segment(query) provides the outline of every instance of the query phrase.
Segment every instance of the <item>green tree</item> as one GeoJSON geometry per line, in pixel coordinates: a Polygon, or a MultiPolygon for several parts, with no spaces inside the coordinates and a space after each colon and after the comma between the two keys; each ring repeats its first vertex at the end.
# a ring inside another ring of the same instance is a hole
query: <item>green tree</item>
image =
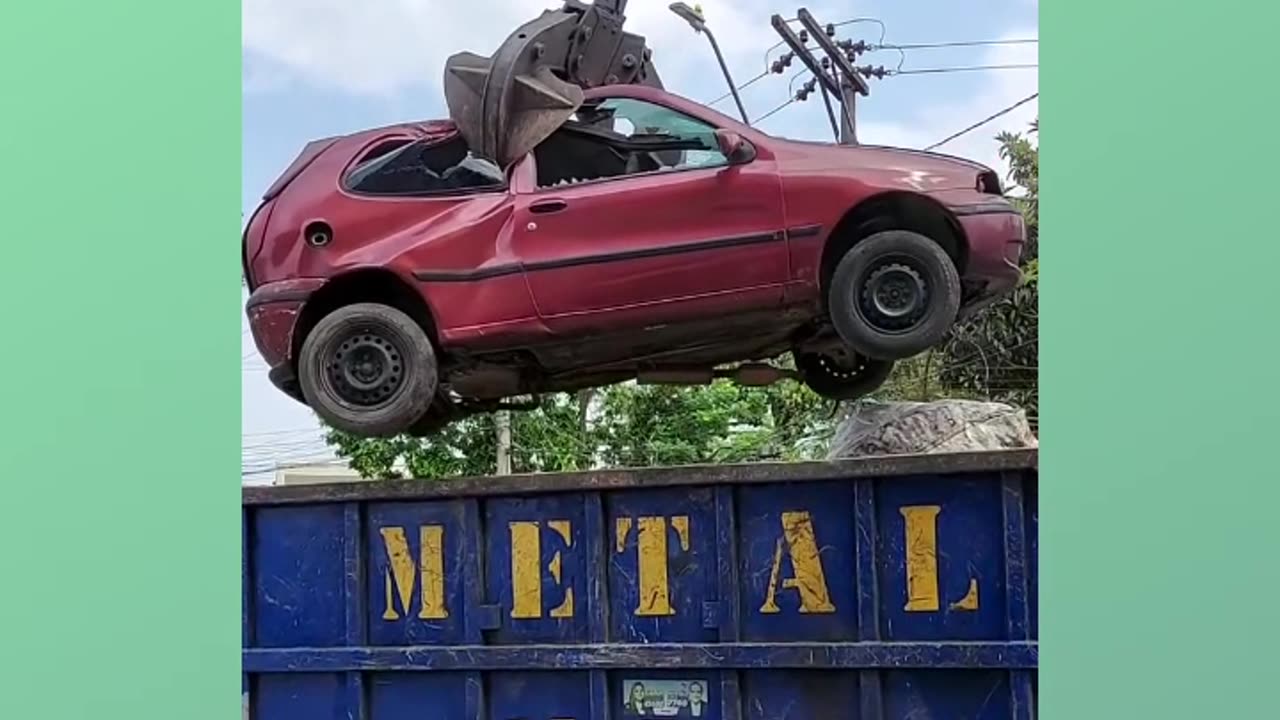
{"type": "Polygon", "coordinates": [[[1034,427],[1038,422],[1038,146],[1031,139],[1038,134],[1038,119],[1032,123],[1028,133],[1003,133],[997,136],[1001,155],[1010,165],[1009,179],[1024,190],[1014,201],[1026,219],[1028,241],[1022,258],[1023,282],[1010,293],[968,321],[957,326],[939,352],[939,379],[946,390],[1013,404],[1026,410],[1034,427]]]}
{"type": "MultiPolygon", "coordinates": [[[[820,456],[834,427],[833,407],[797,383],[782,383],[766,388],[739,387],[724,380],[705,386],[683,387],[619,384],[576,396],[561,394],[545,397],[537,409],[511,413],[512,472],[572,471],[594,467],[651,466],[778,459],[793,460],[820,456]]],[[[407,474],[413,477],[438,478],[492,474],[496,470],[497,430],[494,415],[486,414],[464,418],[429,438],[398,437],[387,439],[360,438],[330,429],[326,440],[361,476],[384,479],[407,474]]]]}
{"type": "MultiPolygon", "coordinates": [[[[396,465],[403,465],[412,477],[439,478],[493,474],[496,469],[497,445],[497,428],[494,414],[482,414],[468,417],[447,426],[429,438],[402,436],[386,439],[361,438],[333,429],[328,430],[326,440],[339,456],[347,460],[350,467],[365,477],[387,479],[401,476],[396,465]]],[[[593,451],[591,440],[581,430],[578,406],[564,395],[545,398],[536,410],[512,413],[512,468],[514,472],[567,471],[589,468],[593,451]]]]}

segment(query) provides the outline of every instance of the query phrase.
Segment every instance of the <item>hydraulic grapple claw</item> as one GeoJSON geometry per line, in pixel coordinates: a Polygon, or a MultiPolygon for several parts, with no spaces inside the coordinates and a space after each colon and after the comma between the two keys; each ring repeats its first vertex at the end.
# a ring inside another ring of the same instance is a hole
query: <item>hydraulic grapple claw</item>
{"type": "Polygon", "coordinates": [[[608,84],[640,84],[662,87],[643,37],[622,31],[624,3],[615,1],[592,6],[569,0],[561,10],[549,11],[520,27],[488,58],[469,52],[456,53],[445,62],[444,91],[450,115],[473,151],[505,167],[532,150],[576,111],[583,101],[583,89],[608,84]]]}

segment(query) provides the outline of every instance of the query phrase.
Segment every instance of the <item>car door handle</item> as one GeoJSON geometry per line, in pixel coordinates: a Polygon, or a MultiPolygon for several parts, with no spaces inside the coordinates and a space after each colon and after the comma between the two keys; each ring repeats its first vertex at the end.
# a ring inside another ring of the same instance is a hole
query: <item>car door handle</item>
{"type": "Polygon", "coordinates": [[[564,200],[554,199],[533,203],[529,208],[531,213],[538,214],[548,214],[562,211],[567,208],[567,204],[564,200]]]}

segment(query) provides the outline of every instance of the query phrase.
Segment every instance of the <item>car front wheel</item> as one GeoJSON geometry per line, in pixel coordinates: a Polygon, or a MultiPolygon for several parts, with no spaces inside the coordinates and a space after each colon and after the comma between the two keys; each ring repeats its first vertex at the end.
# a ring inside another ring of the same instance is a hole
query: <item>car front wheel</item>
{"type": "Polygon", "coordinates": [[[957,269],[945,251],[930,238],[910,231],[891,230],[877,233],[858,242],[838,263],[830,281],[828,305],[832,324],[844,342],[861,354],[877,359],[896,361],[918,354],[940,343],[955,321],[959,310],[961,290],[957,269]]]}
{"type": "Polygon", "coordinates": [[[388,437],[407,431],[428,411],[436,392],[438,379],[437,362],[430,340],[420,326],[403,312],[389,306],[372,303],[358,303],[343,307],[324,317],[305,338],[299,359],[299,380],[304,397],[310,407],[334,428],[363,437],[388,437]]]}

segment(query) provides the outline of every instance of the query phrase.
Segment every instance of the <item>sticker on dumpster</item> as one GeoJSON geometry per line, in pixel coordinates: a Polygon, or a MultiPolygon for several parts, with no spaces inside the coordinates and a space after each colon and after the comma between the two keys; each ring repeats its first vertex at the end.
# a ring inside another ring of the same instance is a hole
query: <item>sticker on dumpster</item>
{"type": "Polygon", "coordinates": [[[708,715],[706,685],[700,680],[623,680],[623,716],[628,718],[639,717],[661,717],[700,718],[708,715]]]}

